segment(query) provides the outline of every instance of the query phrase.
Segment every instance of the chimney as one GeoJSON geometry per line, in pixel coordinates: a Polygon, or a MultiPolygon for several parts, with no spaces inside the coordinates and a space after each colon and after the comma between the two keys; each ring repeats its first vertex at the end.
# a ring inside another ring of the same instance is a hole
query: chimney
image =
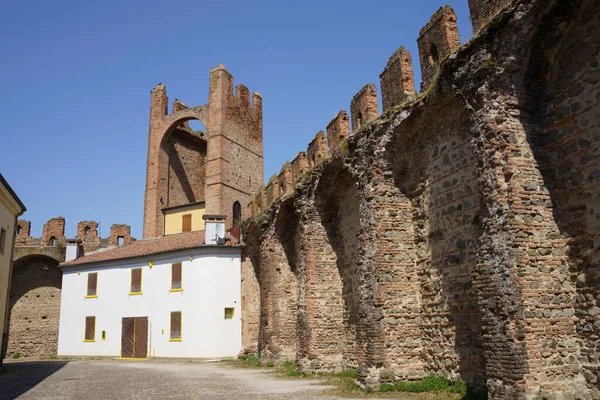
{"type": "Polygon", "coordinates": [[[65,261],[69,261],[74,260],[80,258],[81,254],[81,246],[82,240],[78,238],[74,238],[70,239],[65,239],[66,245],[66,250],[65,261]]]}
{"type": "Polygon", "coordinates": [[[206,214],[202,216],[205,221],[205,244],[217,245],[221,245],[225,244],[225,223],[227,216],[225,215],[208,215],[206,214]]]}

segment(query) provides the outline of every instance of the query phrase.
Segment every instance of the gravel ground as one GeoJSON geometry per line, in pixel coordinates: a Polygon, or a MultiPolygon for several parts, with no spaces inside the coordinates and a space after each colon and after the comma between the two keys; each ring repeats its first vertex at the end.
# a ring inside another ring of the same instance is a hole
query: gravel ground
{"type": "Polygon", "coordinates": [[[193,363],[142,361],[137,362],[117,361],[42,361],[38,362],[5,362],[8,372],[0,374],[0,399],[83,399],[88,400],[103,399],[226,399],[230,400],[237,399],[337,399],[322,393],[329,388],[314,380],[302,380],[280,379],[263,370],[234,368],[216,363],[193,363]]]}

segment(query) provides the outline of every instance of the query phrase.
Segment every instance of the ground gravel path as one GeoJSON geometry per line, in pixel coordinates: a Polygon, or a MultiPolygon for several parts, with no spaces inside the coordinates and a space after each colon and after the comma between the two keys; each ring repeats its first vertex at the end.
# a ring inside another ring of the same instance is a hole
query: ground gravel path
{"type": "Polygon", "coordinates": [[[95,400],[114,399],[126,400],[169,399],[224,399],[228,400],[241,399],[287,399],[291,400],[322,399],[339,399],[323,392],[331,388],[323,385],[318,380],[304,380],[282,379],[265,370],[236,368],[218,363],[155,362],[151,361],[132,362],[116,361],[78,361],[70,362],[52,361],[7,363],[8,372],[0,374],[0,399],[50,399],[54,400],[69,399],[95,400]]]}

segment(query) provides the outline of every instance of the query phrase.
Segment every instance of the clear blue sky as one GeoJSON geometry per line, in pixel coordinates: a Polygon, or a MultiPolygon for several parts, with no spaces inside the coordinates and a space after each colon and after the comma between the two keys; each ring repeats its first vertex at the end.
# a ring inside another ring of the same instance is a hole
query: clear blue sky
{"type": "Polygon", "coordinates": [[[52,216],[65,216],[67,236],[75,236],[77,222],[83,220],[101,221],[101,236],[108,236],[110,224],[129,223],[134,237],[141,238],[150,91],[159,81],[166,84],[170,102],[176,97],[189,105],[206,104],[208,95],[208,75],[210,68],[223,63],[234,76],[235,84],[242,83],[263,95],[265,179],[278,172],[285,161],[293,159],[339,110],[348,109],[351,98],[366,83],[376,83],[379,89],[379,76],[391,54],[402,44],[409,49],[413,57],[417,89],[421,81],[416,40],[420,29],[440,6],[450,3],[457,13],[462,43],[472,35],[467,0],[315,1],[311,0],[227,1],[48,1],[4,2],[0,35],[2,94],[0,100],[1,172],[29,209],[23,218],[32,220],[32,236],[40,236],[43,224],[52,216]]]}

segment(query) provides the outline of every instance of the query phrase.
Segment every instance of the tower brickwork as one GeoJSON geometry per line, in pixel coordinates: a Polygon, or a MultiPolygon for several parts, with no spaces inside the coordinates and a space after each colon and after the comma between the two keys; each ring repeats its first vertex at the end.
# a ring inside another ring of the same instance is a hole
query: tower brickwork
{"type": "Polygon", "coordinates": [[[151,91],[150,121],[144,213],[144,239],[164,235],[164,208],[204,202],[207,214],[227,214],[227,225],[232,226],[233,203],[247,204],[251,197],[263,184],[262,103],[261,94],[251,92],[243,85],[238,85],[234,93],[232,75],[221,65],[210,71],[208,104],[191,108],[179,100],[174,101],[172,113],[168,113],[168,99],[165,86],[160,84],[151,91]],[[188,120],[200,120],[204,125],[207,132],[193,132],[187,125],[188,120]]]}

